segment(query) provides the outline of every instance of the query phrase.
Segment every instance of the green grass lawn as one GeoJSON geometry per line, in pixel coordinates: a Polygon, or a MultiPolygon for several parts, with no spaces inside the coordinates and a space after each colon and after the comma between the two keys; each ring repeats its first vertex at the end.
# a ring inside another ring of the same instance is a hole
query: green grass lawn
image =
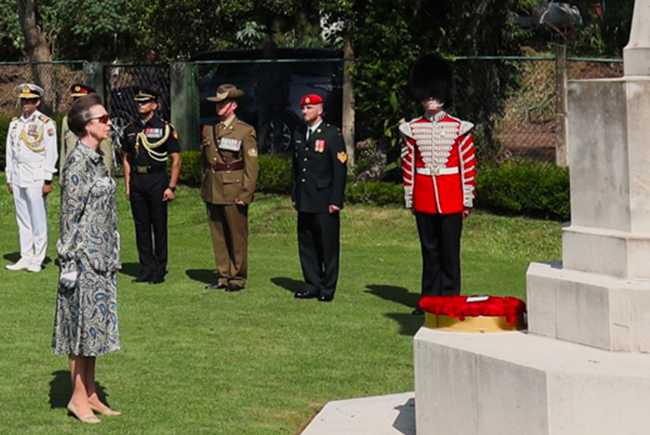
{"type": "MultiPolygon", "coordinates": [[[[118,200],[123,266],[118,283],[120,325],[123,350],[97,359],[97,381],[110,405],[124,412],[124,416],[105,420],[96,428],[65,416],[70,392],[67,358],[52,355],[50,346],[59,269],[54,264],[59,212],[59,186],[48,200],[50,229],[49,261],[41,274],[0,270],[0,331],[3,352],[0,358],[0,434],[297,434],[324,404],[332,400],[395,393],[413,390],[412,337],[424,319],[410,314],[418,299],[421,264],[414,219],[405,209],[349,206],[342,213],[342,250],[340,279],[335,301],[330,304],[292,298],[302,284],[295,235],[295,214],[287,198],[260,195],[250,209],[249,283],[242,293],[203,290],[206,283],[213,281],[213,252],[204,207],[197,190],[179,187],[177,200],[170,206],[170,265],[166,283],[155,286],[130,283],[139,271],[132,218],[120,179],[118,200]]],[[[525,272],[529,262],[561,258],[560,223],[475,213],[465,223],[463,243],[463,293],[525,296],[525,272]]],[[[5,264],[17,261],[19,246],[12,199],[5,188],[0,191],[0,250],[5,264]]]]}

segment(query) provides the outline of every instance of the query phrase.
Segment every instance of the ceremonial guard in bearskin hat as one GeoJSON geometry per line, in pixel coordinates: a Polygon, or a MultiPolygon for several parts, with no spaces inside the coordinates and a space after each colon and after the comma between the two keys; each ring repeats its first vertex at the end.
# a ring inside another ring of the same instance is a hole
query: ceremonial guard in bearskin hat
{"type": "Polygon", "coordinates": [[[6,163],[5,174],[8,188],[14,199],[20,242],[20,259],[14,264],[4,266],[10,270],[27,270],[34,273],[40,272],[46,255],[48,240],[48,231],[45,198],[53,190],[52,181],[53,175],[56,171],[57,153],[56,125],[53,120],[46,116],[38,110],[44,90],[36,84],[20,84],[17,89],[23,115],[11,121],[6,140],[6,163]]]}
{"type": "Polygon", "coordinates": [[[136,240],[141,269],[139,275],[132,282],[156,284],[162,283],[167,272],[168,250],[167,224],[168,220],[168,203],[175,199],[176,188],[181,170],[181,159],[178,135],[173,125],[161,119],[155,112],[158,108],[160,95],[157,91],[142,87],[133,98],[137,102],[139,119],[128,125],[124,132],[125,138],[123,163],[127,197],[130,201],[135,225],[136,240]],[[171,177],[167,175],[167,161],[172,158],[171,177]]]}
{"type": "Polygon", "coordinates": [[[303,119],[306,128],[295,130],[293,137],[294,155],[292,169],[292,198],[294,206],[298,213],[297,225],[299,254],[305,285],[302,291],[295,293],[295,298],[300,299],[318,298],[320,302],[329,302],[333,300],[338,280],[340,249],[340,211],[343,207],[344,195],[347,173],[347,157],[345,144],[340,129],[323,121],[323,98],[316,94],[305,95],[301,101],[303,119]]]}
{"type": "MultiPolygon", "coordinates": [[[[403,137],[401,161],[406,207],[411,209],[415,216],[420,239],[423,265],[421,295],[426,296],[448,296],[460,294],[460,242],[463,219],[468,216],[473,204],[475,189],[476,158],[471,130],[474,124],[451,116],[446,111],[453,105],[454,95],[453,66],[447,61],[434,53],[420,57],[413,65],[410,74],[409,92],[424,107],[424,115],[400,126],[403,137]]],[[[423,314],[419,307],[412,314],[423,314]]]]}
{"type": "MultiPolygon", "coordinates": [[[[61,171],[70,153],[76,146],[79,140],[77,136],[68,128],[68,115],[63,117],[60,138],[59,168],[61,171]]],[[[100,148],[103,161],[110,174],[112,170],[113,162],[112,141],[110,137],[100,142],[100,148]]],[[[79,98],[96,92],[95,88],[79,83],[70,86],[70,95],[74,101],[79,98]]]]}

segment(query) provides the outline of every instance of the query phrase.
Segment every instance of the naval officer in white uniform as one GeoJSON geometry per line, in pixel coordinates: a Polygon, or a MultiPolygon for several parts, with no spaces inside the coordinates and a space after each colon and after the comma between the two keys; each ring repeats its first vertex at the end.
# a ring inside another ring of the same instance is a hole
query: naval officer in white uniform
{"type": "Polygon", "coordinates": [[[56,171],[56,164],[58,156],[55,122],[38,110],[44,90],[35,84],[21,84],[16,88],[22,109],[22,116],[13,119],[9,126],[6,147],[6,163],[5,174],[8,188],[14,199],[20,242],[20,259],[14,264],[4,266],[10,270],[25,270],[35,273],[40,272],[46,253],[48,241],[48,233],[45,198],[53,190],[52,181],[53,175],[56,171]]]}

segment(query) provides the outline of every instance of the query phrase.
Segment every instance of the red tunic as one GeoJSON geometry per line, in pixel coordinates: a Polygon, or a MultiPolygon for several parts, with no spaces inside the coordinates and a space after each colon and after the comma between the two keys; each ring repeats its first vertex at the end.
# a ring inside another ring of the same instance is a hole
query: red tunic
{"type": "Polygon", "coordinates": [[[466,208],[472,208],[475,191],[475,168],[476,162],[473,138],[469,131],[473,128],[473,124],[450,116],[443,111],[432,117],[425,116],[400,125],[400,130],[404,137],[401,155],[401,165],[404,184],[406,206],[420,212],[435,214],[447,214],[460,213],[466,208]]]}

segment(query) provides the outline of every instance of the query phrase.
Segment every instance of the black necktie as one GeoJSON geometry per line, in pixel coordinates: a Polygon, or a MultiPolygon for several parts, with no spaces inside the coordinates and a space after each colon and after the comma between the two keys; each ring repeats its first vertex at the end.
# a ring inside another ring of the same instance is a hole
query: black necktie
{"type": "Polygon", "coordinates": [[[309,140],[312,134],[312,129],[310,128],[307,129],[306,140],[309,140]]]}

